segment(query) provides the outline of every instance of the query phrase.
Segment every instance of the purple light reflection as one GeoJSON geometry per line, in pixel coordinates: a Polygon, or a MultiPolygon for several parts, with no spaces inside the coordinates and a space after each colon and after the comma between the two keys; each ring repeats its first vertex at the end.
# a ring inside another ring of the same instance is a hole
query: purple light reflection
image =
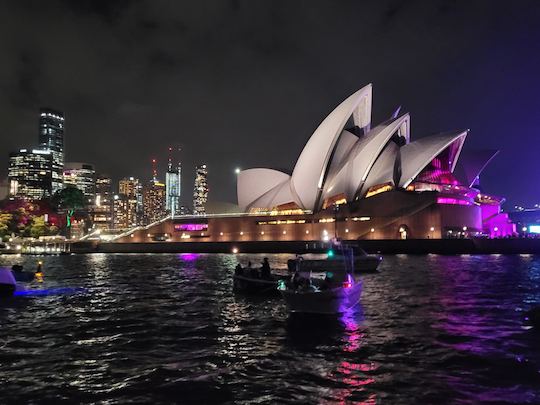
{"type": "Polygon", "coordinates": [[[194,253],[183,253],[178,255],[178,258],[184,261],[189,262],[193,262],[197,260],[200,256],[200,254],[194,253]]]}
{"type": "Polygon", "coordinates": [[[357,352],[360,348],[365,335],[362,331],[360,322],[363,318],[363,316],[360,304],[356,310],[350,310],[342,313],[339,319],[344,328],[343,343],[344,341],[343,351],[346,356],[343,360],[338,363],[335,369],[329,375],[337,382],[346,386],[346,388],[337,389],[332,392],[332,401],[328,402],[322,401],[322,403],[335,403],[342,404],[351,403],[352,396],[361,392],[368,396],[363,401],[354,403],[369,405],[374,405],[378,402],[377,393],[366,393],[367,387],[377,381],[370,374],[378,369],[378,364],[371,362],[355,362],[351,361],[351,353],[357,352]]]}

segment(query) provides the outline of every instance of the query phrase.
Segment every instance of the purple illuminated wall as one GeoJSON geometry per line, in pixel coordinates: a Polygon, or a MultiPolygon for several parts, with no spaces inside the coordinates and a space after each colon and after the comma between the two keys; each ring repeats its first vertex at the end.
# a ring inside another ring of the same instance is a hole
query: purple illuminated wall
{"type": "Polygon", "coordinates": [[[463,200],[455,198],[447,197],[438,197],[437,199],[437,203],[440,204],[459,205],[472,205],[470,202],[463,200]]]}
{"type": "Polygon", "coordinates": [[[189,224],[175,224],[174,226],[174,230],[177,231],[203,231],[208,229],[208,224],[191,224],[187,223],[189,224]]]}

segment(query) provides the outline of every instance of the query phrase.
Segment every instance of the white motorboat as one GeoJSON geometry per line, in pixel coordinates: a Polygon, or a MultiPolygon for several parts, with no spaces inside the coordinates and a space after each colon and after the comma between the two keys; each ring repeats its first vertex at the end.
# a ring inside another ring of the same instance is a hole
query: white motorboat
{"type": "Polygon", "coordinates": [[[325,260],[326,264],[331,263],[325,268],[321,268],[316,272],[312,270],[307,271],[303,264],[310,261],[298,259],[296,271],[288,283],[282,281],[278,282],[278,289],[285,301],[289,312],[320,314],[336,314],[346,312],[359,303],[362,290],[361,280],[355,280],[352,258],[339,266],[333,266],[333,261],[325,260]]]}
{"type": "Polygon", "coordinates": [[[289,311],[297,313],[330,314],[336,314],[346,312],[359,303],[361,295],[362,287],[361,283],[357,283],[330,288],[326,290],[322,290],[316,287],[305,290],[299,290],[277,287],[285,301],[289,311]]]}

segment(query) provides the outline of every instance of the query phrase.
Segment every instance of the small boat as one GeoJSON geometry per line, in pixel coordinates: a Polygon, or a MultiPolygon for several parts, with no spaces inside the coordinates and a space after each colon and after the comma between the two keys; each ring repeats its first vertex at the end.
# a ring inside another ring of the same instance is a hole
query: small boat
{"type": "Polygon", "coordinates": [[[274,275],[269,279],[251,277],[251,275],[235,274],[233,278],[233,287],[234,291],[246,293],[251,294],[277,294],[277,288],[280,277],[274,275]]]}
{"type": "Polygon", "coordinates": [[[288,284],[282,280],[278,284],[278,289],[286,303],[288,310],[294,313],[329,314],[338,314],[348,311],[359,303],[362,290],[361,280],[356,280],[354,276],[354,264],[352,257],[344,258],[341,266],[334,266],[334,260],[323,261],[329,265],[325,268],[318,266],[317,272],[310,270],[306,271],[304,264],[305,260],[298,258],[296,271],[288,284]]]}
{"type": "Polygon", "coordinates": [[[0,298],[9,297],[13,296],[17,286],[16,281],[11,270],[6,268],[0,268],[0,298]]]}
{"type": "Polygon", "coordinates": [[[297,313],[325,314],[337,314],[346,312],[359,303],[362,289],[362,284],[359,282],[352,282],[337,286],[324,290],[316,286],[311,286],[305,289],[293,289],[279,286],[278,288],[286,303],[287,307],[290,312],[297,313]]]}
{"type": "MultiPolygon", "coordinates": [[[[382,260],[382,256],[378,255],[370,255],[360,248],[356,248],[352,249],[352,257],[350,248],[335,247],[327,251],[327,257],[322,259],[311,259],[302,257],[299,263],[302,271],[311,271],[316,272],[345,270],[346,266],[353,266],[355,274],[368,273],[373,273],[377,272],[378,267],[382,260]],[[354,263],[350,264],[351,260],[354,263]]],[[[292,258],[290,262],[296,262],[292,258]]]]}

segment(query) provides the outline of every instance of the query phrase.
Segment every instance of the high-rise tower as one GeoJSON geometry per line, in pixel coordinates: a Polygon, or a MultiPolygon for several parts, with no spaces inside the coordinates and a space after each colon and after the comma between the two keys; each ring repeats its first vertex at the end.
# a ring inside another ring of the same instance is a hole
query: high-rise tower
{"type": "Polygon", "coordinates": [[[32,199],[41,199],[51,196],[51,188],[52,180],[51,176],[52,170],[52,156],[50,151],[38,149],[29,150],[22,149],[17,152],[11,153],[9,159],[8,177],[10,188],[9,195],[15,198],[32,199]]]}
{"type": "Polygon", "coordinates": [[[46,150],[50,150],[52,154],[52,191],[53,195],[57,191],[63,188],[64,151],[64,114],[58,111],[46,108],[41,108],[39,122],[39,139],[40,147],[46,150]]]}
{"type": "Polygon", "coordinates": [[[169,153],[167,169],[165,182],[166,184],[166,209],[168,214],[175,215],[179,214],[180,203],[181,187],[181,165],[179,161],[176,168],[173,167],[172,156],[172,148],[169,148],[169,153]]]}
{"type": "Polygon", "coordinates": [[[207,209],[205,208],[208,196],[207,171],[207,166],[204,164],[196,167],[196,174],[194,186],[193,201],[193,213],[196,215],[204,215],[207,209]]]}
{"type": "Polygon", "coordinates": [[[100,229],[108,229],[112,227],[113,213],[112,182],[111,178],[105,175],[96,175],[96,193],[95,204],[92,210],[92,215],[94,226],[100,229]]]}
{"type": "MultiPolygon", "coordinates": [[[[133,210],[136,212],[130,212],[126,214],[127,221],[130,225],[134,224],[139,225],[142,223],[144,214],[143,207],[143,202],[142,185],[138,178],[130,177],[128,178],[124,178],[119,181],[119,195],[122,200],[120,205],[126,209],[133,210]]],[[[115,214],[115,220],[117,217],[115,214]]]]}

